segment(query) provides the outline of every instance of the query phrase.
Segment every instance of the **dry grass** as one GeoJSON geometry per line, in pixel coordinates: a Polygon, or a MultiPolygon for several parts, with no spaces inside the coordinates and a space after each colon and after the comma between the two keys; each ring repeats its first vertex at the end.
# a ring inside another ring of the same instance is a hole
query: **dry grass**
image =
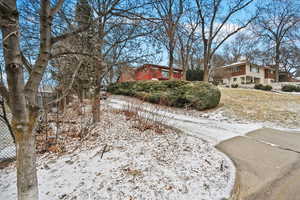
{"type": "Polygon", "coordinates": [[[291,126],[300,127],[300,96],[293,95],[289,94],[281,94],[256,90],[242,89],[238,89],[222,88],[221,91],[222,93],[221,102],[224,106],[225,113],[228,114],[233,115],[239,118],[250,120],[261,121],[266,121],[283,124],[291,126]]]}

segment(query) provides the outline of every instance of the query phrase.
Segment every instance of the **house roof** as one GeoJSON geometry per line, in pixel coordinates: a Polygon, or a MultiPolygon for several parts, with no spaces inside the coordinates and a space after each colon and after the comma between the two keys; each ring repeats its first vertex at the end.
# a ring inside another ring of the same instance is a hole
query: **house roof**
{"type": "MultiPolygon", "coordinates": [[[[169,70],[169,67],[167,66],[158,65],[152,64],[146,64],[142,65],[142,66],[137,68],[137,70],[142,69],[146,67],[150,67],[149,66],[151,67],[165,69],[169,70]]],[[[173,66],[173,70],[176,71],[182,71],[184,70],[174,67],[173,66]]]]}
{"type": "Polygon", "coordinates": [[[234,63],[219,67],[217,68],[224,68],[237,66],[249,63],[246,61],[241,61],[239,62],[234,63]]]}
{"type": "MultiPolygon", "coordinates": [[[[240,61],[235,63],[234,63],[219,67],[217,67],[217,69],[220,68],[226,68],[238,66],[247,64],[250,62],[246,61],[240,61]]],[[[275,69],[269,66],[265,66],[257,65],[259,67],[272,70],[276,70],[275,69]]]]}

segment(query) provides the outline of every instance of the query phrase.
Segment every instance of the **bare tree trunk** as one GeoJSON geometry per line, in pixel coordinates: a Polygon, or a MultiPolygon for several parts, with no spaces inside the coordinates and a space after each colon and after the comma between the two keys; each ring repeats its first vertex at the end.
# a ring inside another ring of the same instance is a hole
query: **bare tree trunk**
{"type": "Polygon", "coordinates": [[[209,55],[208,50],[209,46],[208,44],[208,40],[204,38],[203,41],[203,65],[204,69],[203,74],[203,80],[204,82],[208,82],[208,78],[209,66],[209,55]]]}
{"type": "Polygon", "coordinates": [[[182,80],[187,80],[187,67],[185,66],[183,66],[183,69],[182,80]]]}
{"type": "MultiPolygon", "coordinates": [[[[93,90],[92,99],[92,109],[93,119],[93,123],[97,123],[100,122],[100,97],[101,81],[101,77],[100,79],[101,74],[101,70],[99,69],[99,65],[97,65],[96,66],[96,75],[97,73],[96,79],[97,79],[96,83],[96,87],[94,91],[93,90]]],[[[102,64],[100,65],[101,66],[102,66],[102,64]]]]}
{"type": "Polygon", "coordinates": [[[12,114],[12,129],[16,137],[17,157],[17,176],[18,196],[18,200],[38,200],[38,186],[35,162],[36,161],[35,142],[35,138],[32,130],[37,116],[28,110],[32,108],[26,105],[26,102],[24,88],[25,83],[20,49],[19,48],[19,15],[16,6],[16,1],[10,0],[5,3],[1,2],[5,6],[1,6],[1,11],[7,14],[1,17],[1,26],[3,41],[3,49],[6,67],[7,83],[8,81],[8,88],[6,100],[8,101],[12,114]]]}
{"type": "MultiPolygon", "coordinates": [[[[204,52],[203,65],[204,69],[203,74],[203,80],[204,82],[208,82],[209,68],[209,56],[207,52],[206,53],[206,48],[208,47],[204,48],[204,52]]],[[[204,44],[204,46],[208,46],[206,45],[204,44]]]]}
{"type": "Polygon", "coordinates": [[[97,123],[100,122],[100,86],[97,86],[97,87],[94,92],[92,100],[93,101],[92,104],[92,109],[93,119],[93,123],[97,123]]]}
{"type": "Polygon", "coordinates": [[[18,199],[21,200],[38,200],[38,186],[36,164],[36,151],[35,136],[32,130],[33,126],[32,122],[28,123],[30,124],[19,125],[18,126],[16,122],[13,126],[13,129],[16,134],[17,152],[17,164],[16,162],[17,170],[17,177],[18,199]]]}
{"type": "Polygon", "coordinates": [[[279,82],[279,72],[280,56],[280,42],[276,42],[275,62],[275,81],[278,82],[279,82]]]}
{"type": "Polygon", "coordinates": [[[209,68],[208,70],[209,66],[207,62],[205,62],[204,65],[203,80],[204,82],[208,82],[209,80],[209,68]]]}
{"type": "MultiPolygon", "coordinates": [[[[181,60],[180,62],[182,66],[180,67],[182,67],[182,71],[183,73],[181,78],[182,80],[186,80],[187,68],[188,56],[185,52],[183,45],[180,49],[180,60],[181,60]]],[[[181,42],[180,44],[182,44],[181,42]]]]}
{"type": "Polygon", "coordinates": [[[174,78],[173,75],[173,71],[174,55],[174,48],[172,43],[171,45],[172,41],[171,41],[169,45],[170,45],[169,54],[169,78],[170,80],[174,78]]]}

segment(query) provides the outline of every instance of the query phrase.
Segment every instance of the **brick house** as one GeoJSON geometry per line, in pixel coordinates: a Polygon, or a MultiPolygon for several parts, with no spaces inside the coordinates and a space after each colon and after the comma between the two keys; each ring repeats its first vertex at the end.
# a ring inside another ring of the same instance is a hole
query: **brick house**
{"type": "Polygon", "coordinates": [[[253,64],[247,61],[242,61],[240,62],[239,62],[228,65],[215,68],[212,71],[212,80],[221,82],[223,84],[228,84],[226,85],[235,84],[249,84],[254,83],[269,84],[275,81],[275,71],[273,68],[265,66],[261,66],[253,64]]]}
{"type": "MultiPolygon", "coordinates": [[[[118,80],[118,82],[122,82],[140,80],[168,80],[169,78],[169,68],[165,66],[149,64],[145,64],[140,67],[136,68],[127,67],[123,69],[120,76],[118,80]]],[[[176,79],[181,79],[183,74],[181,69],[173,68],[173,78],[176,79]]]]}

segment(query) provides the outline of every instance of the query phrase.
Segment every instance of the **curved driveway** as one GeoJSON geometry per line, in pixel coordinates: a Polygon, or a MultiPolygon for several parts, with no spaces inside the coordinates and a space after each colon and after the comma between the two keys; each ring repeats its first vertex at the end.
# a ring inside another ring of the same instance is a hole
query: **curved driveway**
{"type": "MultiPolygon", "coordinates": [[[[265,128],[263,123],[242,123],[215,116],[211,118],[197,117],[188,116],[183,114],[175,114],[165,110],[157,110],[149,104],[145,104],[140,110],[141,114],[148,115],[151,113],[157,116],[155,119],[180,130],[186,133],[205,140],[227,155],[234,163],[237,168],[237,177],[232,199],[247,200],[300,200],[300,129],[291,131],[270,129],[271,128],[265,128]]],[[[114,97],[109,99],[109,105],[115,108],[125,108],[128,102],[114,97]]]]}

